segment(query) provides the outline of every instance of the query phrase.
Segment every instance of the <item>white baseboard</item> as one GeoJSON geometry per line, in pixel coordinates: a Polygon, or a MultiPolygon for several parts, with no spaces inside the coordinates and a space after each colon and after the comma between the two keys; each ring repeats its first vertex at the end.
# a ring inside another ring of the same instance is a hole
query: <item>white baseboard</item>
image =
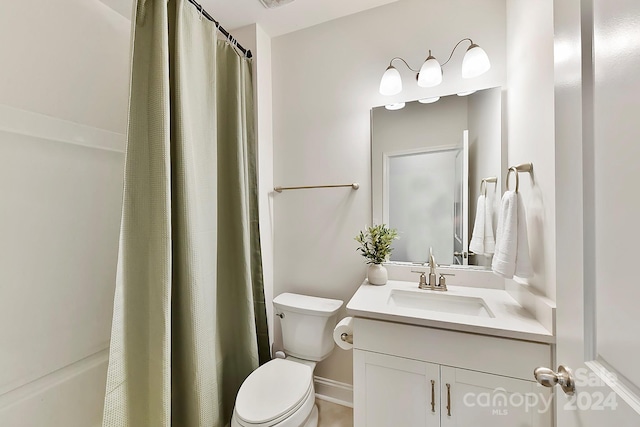
{"type": "Polygon", "coordinates": [[[314,379],[314,385],[316,394],[316,398],[349,407],[353,408],[353,386],[350,384],[344,383],[329,379],[315,376],[314,379]]]}

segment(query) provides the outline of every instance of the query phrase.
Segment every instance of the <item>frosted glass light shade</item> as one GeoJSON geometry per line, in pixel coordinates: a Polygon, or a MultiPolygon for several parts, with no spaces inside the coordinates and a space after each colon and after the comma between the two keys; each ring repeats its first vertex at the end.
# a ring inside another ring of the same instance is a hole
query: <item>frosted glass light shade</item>
{"type": "Polygon", "coordinates": [[[391,65],[386,69],[386,70],[382,77],[380,84],[379,91],[382,95],[394,95],[400,93],[402,90],[402,81],[399,73],[397,69],[391,65]]]}
{"type": "Polygon", "coordinates": [[[428,104],[437,102],[440,98],[439,96],[435,96],[437,97],[423,98],[418,100],[418,102],[424,104],[428,104]]]}
{"type": "Polygon", "coordinates": [[[421,87],[433,87],[439,85],[442,81],[442,69],[440,64],[435,57],[430,55],[425,61],[422,66],[419,72],[418,76],[418,80],[417,84],[421,87]]]}
{"type": "Polygon", "coordinates": [[[471,91],[466,91],[457,93],[457,96],[461,97],[470,95],[476,92],[476,90],[469,90],[471,91]]]}
{"type": "Polygon", "coordinates": [[[399,110],[405,107],[405,102],[400,102],[398,103],[389,104],[385,105],[385,107],[387,110],[399,110]]]}
{"type": "Polygon", "coordinates": [[[491,67],[489,59],[486,53],[482,48],[475,44],[471,44],[471,45],[466,52],[462,64],[462,78],[473,78],[481,75],[488,71],[491,67]]]}

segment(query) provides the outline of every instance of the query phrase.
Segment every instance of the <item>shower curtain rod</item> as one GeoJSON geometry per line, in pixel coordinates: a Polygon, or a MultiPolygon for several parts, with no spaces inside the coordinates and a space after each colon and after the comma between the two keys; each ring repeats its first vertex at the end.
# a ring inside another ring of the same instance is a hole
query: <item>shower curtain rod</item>
{"type": "Polygon", "coordinates": [[[239,44],[235,38],[225,29],[221,26],[219,22],[214,19],[203,7],[194,0],[187,0],[192,4],[200,11],[202,15],[215,24],[218,29],[227,39],[230,42],[240,50],[248,58],[252,58],[252,54],[250,50],[245,48],[239,44]]]}

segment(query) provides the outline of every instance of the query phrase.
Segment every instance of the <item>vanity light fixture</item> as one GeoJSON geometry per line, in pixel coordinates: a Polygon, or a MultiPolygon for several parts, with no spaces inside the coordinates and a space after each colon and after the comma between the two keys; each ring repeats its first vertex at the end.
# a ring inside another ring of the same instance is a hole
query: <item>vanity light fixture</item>
{"type": "Polygon", "coordinates": [[[476,92],[476,90],[471,90],[470,91],[460,92],[456,95],[461,97],[470,95],[476,92]]]}
{"type": "Polygon", "coordinates": [[[437,102],[440,98],[439,96],[435,96],[437,97],[423,98],[418,100],[418,102],[424,104],[428,104],[437,102]]]}
{"type": "Polygon", "coordinates": [[[470,45],[466,52],[462,62],[462,77],[466,79],[480,76],[490,69],[491,65],[488,56],[484,50],[469,38],[464,38],[457,43],[452,50],[450,56],[444,63],[440,64],[436,58],[432,55],[430,50],[427,58],[419,70],[413,69],[402,57],[394,57],[390,62],[380,82],[379,92],[383,95],[396,95],[402,91],[402,82],[400,74],[397,69],[393,66],[393,61],[398,60],[402,61],[406,66],[410,70],[417,73],[416,77],[418,86],[423,87],[433,87],[439,85],[442,81],[443,74],[442,67],[450,61],[457,47],[464,41],[469,41],[470,45]]]}
{"type": "Polygon", "coordinates": [[[399,110],[405,107],[405,102],[401,102],[397,103],[394,103],[385,105],[385,108],[388,110],[394,111],[395,110],[399,110]]]}

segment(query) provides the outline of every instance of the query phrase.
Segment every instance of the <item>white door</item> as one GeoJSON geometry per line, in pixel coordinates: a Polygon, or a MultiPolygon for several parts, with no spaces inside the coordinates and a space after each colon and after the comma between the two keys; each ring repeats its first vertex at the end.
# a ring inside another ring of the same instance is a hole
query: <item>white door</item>
{"type": "Polygon", "coordinates": [[[640,289],[635,247],[640,240],[640,102],[640,0],[556,0],[554,4],[556,103],[557,315],[557,363],[573,369],[576,392],[572,398],[556,387],[557,427],[640,426],[640,289]]]}

